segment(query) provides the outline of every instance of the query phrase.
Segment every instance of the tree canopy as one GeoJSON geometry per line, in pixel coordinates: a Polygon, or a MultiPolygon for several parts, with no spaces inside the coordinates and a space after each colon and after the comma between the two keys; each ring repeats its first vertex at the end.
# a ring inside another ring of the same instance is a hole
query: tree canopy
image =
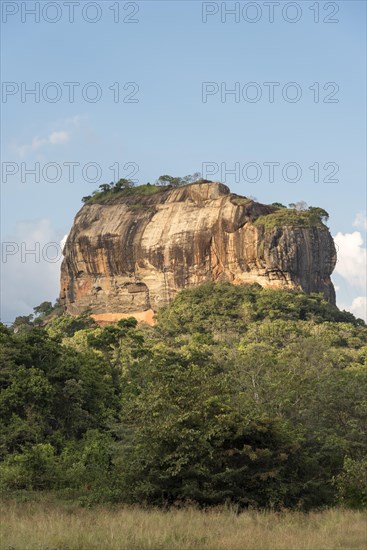
{"type": "Polygon", "coordinates": [[[367,495],[363,483],[365,472],[367,408],[366,391],[367,330],[363,321],[325,302],[321,295],[265,289],[255,285],[206,284],[180,293],[170,305],[158,311],[155,327],[140,325],[132,317],[101,329],[87,314],[78,317],[58,316],[44,326],[16,333],[2,325],[0,329],[1,353],[1,378],[0,478],[4,492],[22,489],[65,491],[73,490],[89,503],[105,500],[160,505],[194,502],[204,506],[228,502],[242,507],[307,509],[336,504],[358,507],[367,506],[367,495]]]}

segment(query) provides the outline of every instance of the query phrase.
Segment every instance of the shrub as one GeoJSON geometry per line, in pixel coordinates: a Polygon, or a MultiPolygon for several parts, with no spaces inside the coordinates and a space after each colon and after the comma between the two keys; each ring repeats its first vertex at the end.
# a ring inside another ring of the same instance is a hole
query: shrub
{"type": "Polygon", "coordinates": [[[336,477],[335,481],[338,491],[339,501],[347,507],[357,509],[367,508],[367,458],[355,460],[347,456],[344,461],[343,471],[336,477]]]}
{"type": "Polygon", "coordinates": [[[324,227],[323,221],[327,220],[328,215],[326,211],[320,208],[314,208],[312,207],[307,210],[288,209],[283,207],[278,210],[270,214],[259,216],[254,223],[256,225],[261,225],[267,230],[271,230],[277,227],[287,226],[298,227],[324,227]]]}
{"type": "Polygon", "coordinates": [[[46,443],[37,444],[25,449],[21,454],[9,455],[0,468],[0,476],[3,489],[26,489],[30,490],[35,489],[47,489],[54,486],[57,479],[57,459],[55,455],[55,450],[51,444],[46,443]]]}

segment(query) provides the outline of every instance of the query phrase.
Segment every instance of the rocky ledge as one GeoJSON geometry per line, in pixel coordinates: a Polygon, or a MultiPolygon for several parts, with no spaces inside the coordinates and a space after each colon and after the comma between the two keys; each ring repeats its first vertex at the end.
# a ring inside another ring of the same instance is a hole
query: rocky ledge
{"type": "Polygon", "coordinates": [[[61,301],[69,314],[76,315],[89,308],[97,320],[115,320],[122,317],[136,315],[138,319],[150,321],[155,310],[171,301],[180,290],[211,281],[230,282],[236,284],[258,283],[264,287],[296,289],[308,292],[322,292],[330,303],[335,303],[335,293],[330,277],[336,262],[336,253],[333,241],[328,229],[323,223],[305,223],[304,215],[284,216],[290,210],[262,204],[234,194],[223,183],[198,183],[176,188],[145,186],[101,200],[85,204],[77,214],[65,246],[61,274],[61,301]]]}

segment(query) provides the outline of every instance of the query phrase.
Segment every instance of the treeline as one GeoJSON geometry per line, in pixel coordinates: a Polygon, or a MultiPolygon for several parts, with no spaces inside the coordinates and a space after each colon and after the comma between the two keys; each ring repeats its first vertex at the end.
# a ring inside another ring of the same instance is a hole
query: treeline
{"type": "Polygon", "coordinates": [[[162,175],[153,184],[149,183],[135,187],[134,181],[127,179],[119,179],[116,183],[112,182],[108,184],[101,184],[98,189],[94,191],[91,195],[85,196],[81,199],[84,204],[96,201],[102,198],[110,197],[116,194],[129,194],[134,187],[134,192],[142,192],[142,194],[146,194],[146,187],[170,187],[174,188],[196,182],[199,183],[209,181],[201,179],[201,172],[195,172],[194,174],[181,177],[176,177],[168,175],[162,175]]]}
{"type": "Polygon", "coordinates": [[[133,318],[101,329],[86,315],[76,318],[59,316],[43,327],[16,333],[1,325],[1,416],[0,448],[2,459],[0,475],[3,491],[32,490],[53,490],[79,497],[84,502],[116,501],[168,506],[195,502],[202,506],[230,502],[240,507],[308,509],[339,504],[352,507],[367,506],[365,482],[367,406],[366,390],[367,329],[363,322],[327,303],[318,295],[264,289],[260,286],[207,285],[181,292],[169,306],[159,310],[155,327],[139,326],[133,318]]]}
{"type": "Polygon", "coordinates": [[[58,297],[53,304],[49,301],[45,301],[33,308],[33,313],[26,315],[17,316],[11,326],[13,331],[17,332],[20,331],[29,331],[34,327],[43,325],[54,317],[59,316],[63,314],[64,309],[60,302],[58,297]]]}
{"type": "MultiPolygon", "coordinates": [[[[133,195],[138,199],[143,196],[150,195],[160,192],[164,188],[171,189],[194,183],[213,183],[208,180],[202,179],[200,172],[182,177],[176,177],[168,175],[162,175],[152,184],[149,182],[143,185],[135,186],[133,181],[126,179],[121,179],[115,183],[103,184],[91,194],[82,198],[83,204],[103,203],[115,198],[123,196],[125,197],[133,195]]],[[[319,207],[308,206],[303,200],[295,203],[290,203],[288,207],[279,202],[271,203],[275,209],[273,213],[258,217],[255,223],[258,225],[262,225],[267,229],[273,229],[278,226],[286,225],[290,225],[294,227],[310,227],[323,225],[327,222],[329,215],[327,211],[319,207]]],[[[247,200],[256,200],[256,198],[252,197],[247,200]]],[[[241,201],[245,197],[240,197],[241,201]]]]}

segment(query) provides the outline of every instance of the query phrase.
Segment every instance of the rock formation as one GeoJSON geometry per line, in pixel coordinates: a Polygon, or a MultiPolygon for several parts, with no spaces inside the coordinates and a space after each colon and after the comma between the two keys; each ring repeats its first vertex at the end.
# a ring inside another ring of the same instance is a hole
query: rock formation
{"type": "Polygon", "coordinates": [[[306,227],[287,225],[268,226],[255,221],[276,211],[276,207],[264,205],[231,193],[222,183],[197,183],[177,188],[154,188],[150,194],[140,193],[138,187],[128,194],[121,193],[104,200],[86,203],[77,215],[65,246],[61,274],[61,300],[69,314],[76,315],[89,308],[97,320],[114,320],[126,316],[135,315],[140,319],[150,320],[156,309],[172,300],[179,291],[208,281],[227,281],[237,284],[258,283],[264,287],[298,289],[307,292],[322,292],[330,302],[335,303],[335,293],[330,277],[336,262],[335,247],[327,227],[322,224],[306,227]]]}

